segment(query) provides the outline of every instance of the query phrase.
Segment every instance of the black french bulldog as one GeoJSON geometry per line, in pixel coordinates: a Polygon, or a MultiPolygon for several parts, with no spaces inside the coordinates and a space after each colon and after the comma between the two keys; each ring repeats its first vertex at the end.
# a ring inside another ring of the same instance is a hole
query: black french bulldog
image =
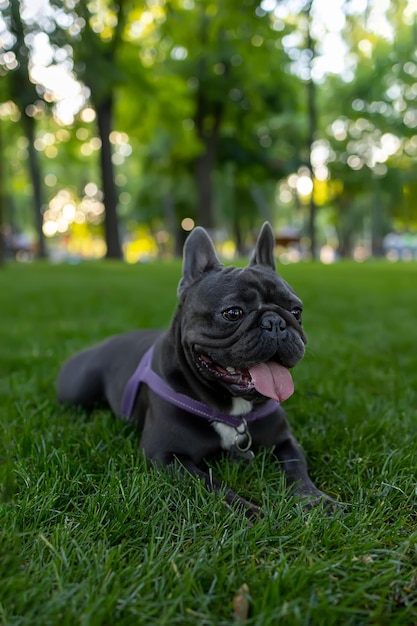
{"type": "Polygon", "coordinates": [[[249,460],[259,447],[272,448],[294,494],[328,504],[332,500],[315,487],[308,474],[305,458],[291,431],[280,403],[291,395],[294,386],[288,369],[296,365],[304,356],[306,339],[301,323],[302,303],[288,284],[276,273],[273,254],[274,238],[270,224],[264,223],[249,265],[242,269],[222,265],[205,230],[198,227],[189,235],[184,248],[183,273],[178,289],[179,303],[168,331],[137,330],[112,337],[72,357],[63,366],[58,377],[58,398],[60,402],[92,408],[104,400],[116,416],[136,421],[141,433],[141,446],[148,459],[166,465],[176,462],[184,469],[202,479],[209,490],[224,491],[226,502],[242,508],[249,517],[259,513],[259,508],[225,487],[204,469],[204,461],[226,450],[236,457],[249,460]]]}

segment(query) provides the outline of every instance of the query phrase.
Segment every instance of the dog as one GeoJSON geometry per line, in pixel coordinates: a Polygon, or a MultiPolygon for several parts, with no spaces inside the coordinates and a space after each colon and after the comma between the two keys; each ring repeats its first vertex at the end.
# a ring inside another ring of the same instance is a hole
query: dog
{"type": "Polygon", "coordinates": [[[281,405],[294,391],[290,370],[304,357],[306,340],[302,324],[302,302],[276,271],[273,252],[275,242],[271,225],[266,221],[261,230],[249,263],[245,268],[225,267],[218,258],[211,239],[203,228],[197,226],[188,237],[184,246],[183,271],[178,287],[178,305],[168,330],[137,330],[110,337],[99,344],[75,355],[63,364],[57,380],[58,401],[62,403],[78,405],[90,409],[104,401],[117,417],[135,421],[141,433],[140,446],[149,460],[166,467],[173,464],[203,480],[208,489],[222,494],[227,504],[240,507],[248,517],[259,516],[260,509],[214,478],[204,462],[226,451],[234,458],[249,462],[259,448],[270,448],[274,458],[278,460],[292,493],[309,502],[333,502],[330,498],[315,486],[309,476],[305,458],[291,430],[281,405]]]}

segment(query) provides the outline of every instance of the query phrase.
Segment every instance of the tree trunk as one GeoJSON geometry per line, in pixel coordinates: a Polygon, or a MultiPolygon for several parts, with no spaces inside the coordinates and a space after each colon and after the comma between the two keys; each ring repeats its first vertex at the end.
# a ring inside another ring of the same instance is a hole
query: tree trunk
{"type": "MultiPolygon", "coordinates": [[[[197,96],[195,122],[197,135],[203,146],[202,153],[197,157],[196,162],[197,208],[197,216],[198,224],[209,230],[214,228],[213,196],[212,189],[212,177],[217,159],[218,141],[220,128],[223,115],[223,103],[219,102],[209,102],[209,97],[200,86],[197,96]]],[[[201,65],[200,72],[202,74],[203,70],[201,65]]]]}
{"type": "Polygon", "coordinates": [[[212,137],[204,141],[205,146],[203,152],[197,157],[196,164],[197,205],[197,216],[198,224],[209,230],[214,228],[213,205],[212,182],[212,173],[215,166],[217,149],[216,148],[216,139],[212,137]]]}
{"type": "Polygon", "coordinates": [[[197,134],[199,139],[203,145],[203,150],[196,160],[196,164],[197,206],[197,216],[198,224],[209,230],[214,228],[213,200],[212,185],[212,177],[217,159],[218,139],[223,109],[220,103],[216,107],[211,116],[209,111],[211,107],[205,100],[204,93],[199,93],[197,103],[196,124],[197,134]],[[211,117],[211,126],[208,130],[205,127],[211,117]]]}
{"type": "Polygon", "coordinates": [[[42,196],[42,187],[40,169],[39,155],[35,148],[35,119],[26,114],[27,105],[34,103],[38,98],[36,90],[29,78],[29,63],[30,53],[26,41],[26,30],[21,18],[21,3],[15,0],[9,3],[10,7],[10,23],[11,31],[17,40],[13,48],[18,64],[17,68],[10,73],[10,95],[20,109],[22,124],[28,143],[28,156],[29,174],[33,191],[33,206],[36,232],[38,240],[37,245],[37,257],[45,259],[47,255],[43,231],[42,196]]]}
{"type": "Polygon", "coordinates": [[[242,233],[242,229],[241,222],[238,209],[238,206],[234,202],[233,219],[233,231],[237,255],[242,258],[245,254],[244,243],[242,233]]]}
{"type": "Polygon", "coordinates": [[[255,203],[258,212],[262,220],[272,222],[272,217],[270,208],[266,199],[263,191],[261,187],[255,183],[251,183],[249,191],[255,203]]]}
{"type": "Polygon", "coordinates": [[[311,151],[317,130],[316,88],[311,75],[312,64],[315,54],[315,50],[314,41],[311,35],[311,20],[310,16],[312,0],[308,4],[306,9],[307,29],[307,49],[311,51],[309,66],[309,77],[307,85],[308,130],[307,143],[308,159],[307,166],[310,172],[311,180],[313,184],[309,205],[309,210],[308,231],[310,239],[310,251],[313,261],[317,258],[316,216],[317,212],[317,207],[314,198],[314,172],[311,161],[311,151]]]}
{"type": "Polygon", "coordinates": [[[117,211],[117,196],[115,183],[110,140],[110,135],[112,127],[112,113],[113,105],[112,98],[110,97],[96,106],[98,128],[101,141],[100,159],[103,195],[103,200],[105,209],[104,222],[106,247],[107,246],[106,258],[117,259],[122,259],[123,257],[120,241],[117,211]]]}
{"type": "Polygon", "coordinates": [[[352,229],[347,226],[342,226],[338,231],[338,237],[339,241],[338,252],[341,258],[352,258],[353,238],[354,233],[352,229]]]}
{"type": "Polygon", "coordinates": [[[2,127],[0,124],[0,266],[4,265],[5,257],[5,203],[4,180],[3,157],[4,152],[3,147],[2,127]]]}
{"type": "Polygon", "coordinates": [[[382,230],[382,204],[380,182],[373,176],[373,195],[371,207],[371,252],[373,257],[384,257],[384,252],[382,230]]]}
{"type": "Polygon", "coordinates": [[[180,218],[178,217],[173,193],[170,190],[164,197],[163,201],[164,209],[165,225],[167,229],[174,237],[174,255],[177,257],[182,257],[185,240],[188,234],[180,227],[180,218]]]}
{"type": "Polygon", "coordinates": [[[37,258],[47,258],[47,254],[43,229],[42,196],[42,189],[40,168],[39,155],[35,147],[35,121],[33,117],[30,117],[23,113],[22,121],[25,129],[26,136],[28,140],[28,157],[30,177],[33,190],[33,205],[36,231],[38,240],[37,253],[37,258]]]}

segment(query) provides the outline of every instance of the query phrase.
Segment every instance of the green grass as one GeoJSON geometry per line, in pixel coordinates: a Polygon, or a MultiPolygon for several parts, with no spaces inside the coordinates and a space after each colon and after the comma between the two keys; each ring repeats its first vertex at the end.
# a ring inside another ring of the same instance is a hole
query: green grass
{"type": "Polygon", "coordinates": [[[103,410],[90,415],[75,409],[62,409],[55,400],[54,381],[61,362],[73,352],[110,334],[141,326],[167,326],[173,310],[180,263],[130,267],[105,263],[78,266],[10,265],[0,272],[0,379],[1,419],[0,476],[3,496],[0,503],[0,623],[7,625],[214,625],[235,624],[232,601],[243,583],[249,585],[249,625],[369,624],[393,626],[417,624],[417,529],[416,525],[417,395],[417,264],[320,265],[285,266],[281,271],[305,301],[304,321],[309,338],[308,355],[294,371],[296,393],[286,404],[292,427],[305,450],[316,485],[346,504],[346,514],[324,518],[318,509],[305,513],[294,506],[267,454],[259,455],[250,468],[221,462],[214,471],[240,493],[263,505],[266,517],[250,527],[240,515],[226,509],[192,477],[181,483],[172,475],[147,469],[138,449],[138,434],[103,410]]]}

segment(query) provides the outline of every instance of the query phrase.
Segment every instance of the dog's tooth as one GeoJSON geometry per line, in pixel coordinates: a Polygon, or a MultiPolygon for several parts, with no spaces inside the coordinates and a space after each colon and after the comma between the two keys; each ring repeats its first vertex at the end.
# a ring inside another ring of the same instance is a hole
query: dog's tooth
{"type": "Polygon", "coordinates": [[[229,366],[225,369],[231,374],[235,374],[236,372],[235,368],[230,366],[229,366]]]}

